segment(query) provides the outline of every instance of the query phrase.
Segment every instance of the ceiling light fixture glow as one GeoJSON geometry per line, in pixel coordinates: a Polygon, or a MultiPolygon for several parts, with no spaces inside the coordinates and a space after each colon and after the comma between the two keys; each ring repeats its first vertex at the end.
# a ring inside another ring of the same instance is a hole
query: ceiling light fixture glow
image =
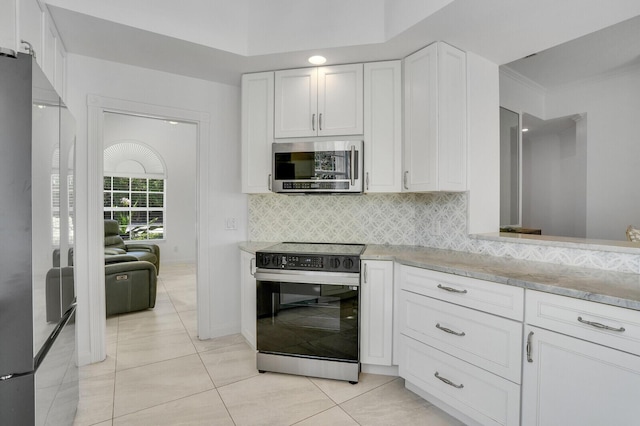
{"type": "Polygon", "coordinates": [[[326,58],[322,56],[317,55],[309,58],[308,61],[312,64],[317,65],[321,65],[325,63],[326,62],[326,58]]]}

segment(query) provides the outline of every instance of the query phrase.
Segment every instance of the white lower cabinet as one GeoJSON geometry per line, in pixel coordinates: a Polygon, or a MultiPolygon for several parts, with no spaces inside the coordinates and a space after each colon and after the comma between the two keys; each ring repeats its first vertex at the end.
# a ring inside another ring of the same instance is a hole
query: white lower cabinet
{"type": "Polygon", "coordinates": [[[405,380],[409,389],[415,388],[420,395],[436,404],[440,402],[447,405],[440,407],[472,423],[486,425],[518,425],[520,421],[520,388],[522,349],[522,327],[521,316],[524,292],[518,288],[431,271],[400,265],[400,288],[397,318],[399,323],[400,341],[399,373],[405,380]],[[510,295],[499,302],[505,309],[496,309],[515,320],[492,314],[493,309],[482,312],[477,308],[491,306],[495,301],[495,295],[505,291],[510,295]]]}
{"type": "Polygon", "coordinates": [[[241,296],[241,333],[252,347],[256,349],[256,281],[253,275],[255,271],[255,255],[241,250],[241,272],[240,270],[241,282],[240,290],[241,296]]]}
{"type": "Polygon", "coordinates": [[[363,260],[360,292],[361,333],[360,346],[360,361],[364,364],[388,366],[392,366],[393,330],[393,261],[363,260]]]}
{"type": "Polygon", "coordinates": [[[640,358],[638,348],[637,332],[640,324],[640,314],[636,311],[527,290],[527,323],[534,324],[525,326],[525,360],[523,370],[522,425],[542,425],[585,426],[594,425],[635,425],[640,423],[640,405],[637,400],[640,393],[640,358]],[[625,346],[626,352],[603,345],[625,346]],[[573,335],[562,334],[556,331],[573,335]]]}
{"type": "Polygon", "coordinates": [[[493,315],[444,302],[405,291],[401,292],[400,332],[406,336],[440,349],[456,357],[464,359],[479,367],[506,378],[516,383],[520,383],[521,375],[521,355],[522,323],[501,318],[493,315]]]}
{"type": "Polygon", "coordinates": [[[421,390],[447,404],[480,424],[487,425],[518,425],[519,421],[520,391],[520,386],[430,346],[401,335],[401,361],[399,365],[400,376],[421,390]]]}

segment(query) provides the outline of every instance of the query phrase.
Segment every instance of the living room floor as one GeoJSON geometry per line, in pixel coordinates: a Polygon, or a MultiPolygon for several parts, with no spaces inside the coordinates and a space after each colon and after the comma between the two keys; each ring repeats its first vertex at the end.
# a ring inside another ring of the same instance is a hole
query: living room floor
{"type": "Polygon", "coordinates": [[[107,359],[102,362],[80,368],[80,400],[74,425],[302,425],[461,425],[458,421],[406,389],[402,378],[361,373],[359,384],[353,385],[346,382],[272,373],[259,374],[255,365],[255,353],[240,334],[202,341],[196,335],[196,291],[195,264],[163,264],[158,281],[157,301],[154,309],[107,318],[107,359]]]}

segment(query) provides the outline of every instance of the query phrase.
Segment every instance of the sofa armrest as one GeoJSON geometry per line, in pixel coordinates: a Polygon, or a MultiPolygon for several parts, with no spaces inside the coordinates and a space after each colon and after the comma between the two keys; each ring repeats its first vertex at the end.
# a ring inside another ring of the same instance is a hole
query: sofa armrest
{"type": "Polygon", "coordinates": [[[115,264],[120,263],[134,262],[139,261],[137,257],[125,254],[106,255],[106,252],[105,254],[105,265],[115,264]]]}
{"type": "Polygon", "coordinates": [[[132,243],[129,242],[125,243],[128,252],[129,251],[146,251],[155,254],[159,257],[160,250],[159,246],[155,244],[143,243],[132,243]]]}
{"type": "Polygon", "coordinates": [[[126,250],[118,248],[110,248],[106,247],[104,250],[104,254],[107,255],[117,255],[126,254],[126,250]]]}
{"type": "Polygon", "coordinates": [[[142,251],[151,253],[155,255],[157,259],[157,263],[155,264],[157,272],[159,275],[160,267],[160,247],[155,244],[149,243],[127,242],[126,247],[127,251],[142,251]]]}

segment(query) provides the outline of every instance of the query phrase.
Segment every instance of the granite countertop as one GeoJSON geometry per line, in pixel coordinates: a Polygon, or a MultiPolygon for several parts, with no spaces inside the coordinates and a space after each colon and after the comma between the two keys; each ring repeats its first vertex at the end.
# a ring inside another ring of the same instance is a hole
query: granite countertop
{"type": "Polygon", "coordinates": [[[367,260],[391,260],[404,265],[412,266],[515,286],[632,309],[640,311],[640,274],[618,272],[532,261],[455,251],[413,246],[368,245],[361,258],[367,260]]]}
{"type": "MultiPolygon", "coordinates": [[[[376,245],[369,244],[360,258],[366,260],[390,260],[404,265],[417,267],[510,285],[631,309],[640,310],[640,274],[617,272],[523,260],[479,254],[414,246],[376,245]]],[[[278,242],[244,242],[239,245],[240,249],[252,253],[278,242]]]]}

